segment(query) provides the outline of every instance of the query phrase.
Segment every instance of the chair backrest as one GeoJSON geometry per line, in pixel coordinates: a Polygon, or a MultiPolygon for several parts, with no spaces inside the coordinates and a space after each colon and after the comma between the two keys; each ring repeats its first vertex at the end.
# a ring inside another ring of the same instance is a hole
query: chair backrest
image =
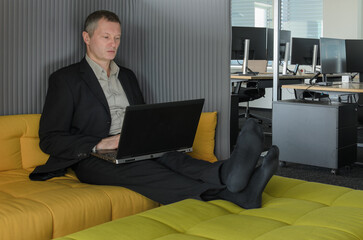
{"type": "Polygon", "coordinates": [[[245,102],[250,101],[261,98],[262,97],[265,95],[265,90],[264,88],[248,87],[246,88],[240,88],[238,93],[239,101],[240,102],[245,102]]]}

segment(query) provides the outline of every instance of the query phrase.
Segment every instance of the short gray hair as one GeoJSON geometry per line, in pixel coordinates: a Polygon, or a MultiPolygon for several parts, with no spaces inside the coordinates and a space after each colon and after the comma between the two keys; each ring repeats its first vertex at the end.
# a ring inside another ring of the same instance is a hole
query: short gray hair
{"type": "Polygon", "coordinates": [[[121,21],[120,21],[118,16],[114,13],[106,10],[101,10],[91,13],[86,19],[84,25],[84,31],[86,31],[90,36],[90,38],[93,34],[97,26],[98,21],[103,18],[111,22],[116,22],[120,24],[121,26],[121,21]]]}

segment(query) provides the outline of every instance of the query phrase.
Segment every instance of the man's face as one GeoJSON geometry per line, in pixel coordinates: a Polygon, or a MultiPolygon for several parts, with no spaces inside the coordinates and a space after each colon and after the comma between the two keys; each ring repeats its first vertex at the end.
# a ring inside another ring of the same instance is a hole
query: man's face
{"type": "Polygon", "coordinates": [[[97,26],[92,36],[90,36],[87,32],[83,32],[84,43],[85,42],[87,46],[87,53],[90,58],[97,63],[101,65],[110,61],[114,59],[116,55],[120,42],[121,32],[121,27],[119,23],[114,22],[110,22],[103,18],[98,21],[97,26]]]}

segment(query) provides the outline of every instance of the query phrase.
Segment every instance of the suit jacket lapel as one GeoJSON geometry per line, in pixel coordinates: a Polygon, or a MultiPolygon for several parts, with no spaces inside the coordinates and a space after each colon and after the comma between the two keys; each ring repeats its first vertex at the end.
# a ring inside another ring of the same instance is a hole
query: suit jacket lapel
{"type": "Polygon", "coordinates": [[[127,81],[124,81],[127,79],[127,75],[126,77],[125,74],[122,70],[121,68],[118,75],[118,78],[125,93],[130,105],[133,105],[134,103],[134,101],[131,95],[132,90],[131,92],[130,86],[127,81]]]}
{"type": "Polygon", "coordinates": [[[83,82],[84,80],[88,86],[93,93],[99,101],[103,104],[106,109],[106,111],[110,114],[108,103],[102,88],[97,79],[92,69],[87,62],[85,58],[80,62],[80,70],[83,82]]]}

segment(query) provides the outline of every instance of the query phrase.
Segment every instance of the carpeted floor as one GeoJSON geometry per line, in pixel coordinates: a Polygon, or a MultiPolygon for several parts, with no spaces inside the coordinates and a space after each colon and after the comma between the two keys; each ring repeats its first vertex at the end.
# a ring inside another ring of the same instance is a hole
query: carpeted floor
{"type": "Polygon", "coordinates": [[[276,175],[293,178],[300,179],[308,181],[324,183],[341,186],[348,187],[355,189],[363,190],[363,165],[353,164],[349,169],[343,168],[339,169],[339,173],[335,175],[330,172],[330,169],[310,166],[300,164],[288,163],[284,167],[280,167],[276,175]]]}
{"type": "MultiPolygon", "coordinates": [[[[356,163],[349,167],[344,167],[338,170],[338,174],[332,174],[330,169],[299,164],[291,163],[287,163],[286,166],[280,166],[278,171],[276,175],[293,178],[300,179],[308,181],[324,183],[341,186],[348,187],[355,189],[363,190],[363,148],[358,148],[357,151],[357,163],[356,163]]],[[[263,127],[265,134],[265,151],[271,146],[272,142],[271,128],[271,124],[267,123],[262,123],[261,126],[263,127]]],[[[254,113],[264,117],[271,118],[271,110],[259,109],[251,109],[251,113],[254,113]]],[[[363,130],[358,130],[358,139],[363,139],[363,130]]],[[[241,119],[239,125],[242,126],[244,121],[245,120],[241,119]]],[[[241,109],[241,114],[245,110],[241,109]]]]}

